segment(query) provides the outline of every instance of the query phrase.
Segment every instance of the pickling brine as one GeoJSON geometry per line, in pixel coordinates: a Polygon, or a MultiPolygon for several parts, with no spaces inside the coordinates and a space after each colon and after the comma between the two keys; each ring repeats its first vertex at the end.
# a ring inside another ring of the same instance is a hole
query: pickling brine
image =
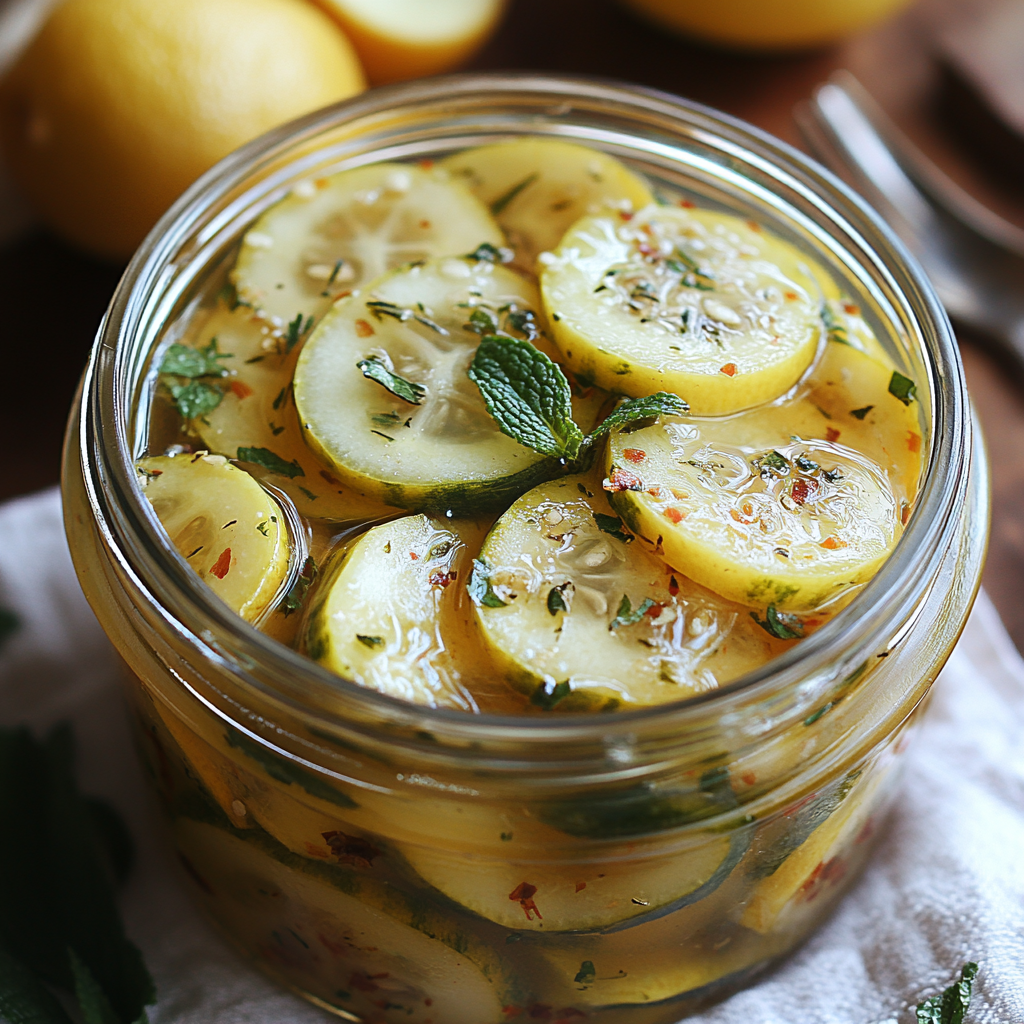
{"type": "Polygon", "coordinates": [[[926,470],[935,450],[932,378],[884,307],[788,224],[589,146],[541,132],[347,168],[294,176],[215,263],[149,352],[133,466],[142,508],[155,516],[192,595],[215,595],[202,639],[207,656],[126,654],[139,679],[131,689],[143,746],[195,893],[230,936],[267,971],[344,1019],[375,1024],[492,1024],[512,1020],[664,1024],[735,988],[804,937],[854,877],[880,827],[919,707],[967,612],[982,551],[966,510],[951,519],[913,613],[800,674],[801,659],[836,622],[872,623],[872,606],[857,599],[901,552],[926,494],[926,470]],[[259,640],[240,661],[223,630],[259,640]],[[261,661],[284,658],[276,684],[262,682],[261,661]]]}

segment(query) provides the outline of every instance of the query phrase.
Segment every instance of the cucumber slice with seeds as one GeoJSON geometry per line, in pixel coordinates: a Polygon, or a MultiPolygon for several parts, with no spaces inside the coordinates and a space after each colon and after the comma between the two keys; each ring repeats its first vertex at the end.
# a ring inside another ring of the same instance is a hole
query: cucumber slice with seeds
{"type": "Polygon", "coordinates": [[[571,228],[556,253],[546,259],[541,279],[544,306],[553,323],[554,337],[570,368],[579,376],[609,390],[633,396],[668,390],[686,398],[694,415],[721,415],[773,400],[793,386],[813,360],[823,334],[821,290],[797,249],[751,222],[712,211],[652,206],[626,222],[618,217],[586,217],[571,228]]]}
{"type": "Polygon", "coordinates": [[[787,640],[802,635],[799,625],[771,621],[776,608],[807,609],[819,607],[870,578],[888,555],[902,531],[900,506],[882,469],[860,453],[835,442],[797,439],[776,449],[756,451],[722,443],[708,444],[694,422],[665,421],[633,432],[613,432],[609,442],[607,487],[612,504],[639,537],[660,548],[668,565],[682,567],[701,584],[734,601],[767,609],[766,627],[787,640]]]}
{"type": "MultiPolygon", "coordinates": [[[[386,503],[413,510],[468,516],[503,506],[536,483],[562,471],[558,461],[539,455],[500,432],[467,372],[482,334],[501,330],[529,338],[544,326],[533,314],[539,308],[536,290],[524,277],[486,260],[446,259],[408,267],[380,278],[360,293],[337,305],[308,339],[298,363],[294,384],[295,399],[308,441],[342,482],[386,503]]],[[[574,399],[574,416],[585,430],[592,424],[603,399],[592,388],[588,396],[574,399]]],[[[541,335],[533,343],[556,355],[541,335]]]]}
{"type": "Polygon", "coordinates": [[[242,617],[253,622],[272,604],[287,577],[290,548],[285,516],[279,504],[247,473],[230,464],[225,457],[204,452],[193,455],[164,456],[142,459],[137,465],[145,494],[176,549],[214,593],[242,617]]]}
{"type": "Polygon", "coordinates": [[[764,663],[786,647],[754,624],[745,610],[673,572],[632,537],[609,507],[598,483],[589,477],[570,477],[540,485],[517,501],[497,522],[482,547],[474,578],[486,581],[487,590],[476,586],[476,611],[486,638],[512,685],[532,695],[533,703],[545,709],[582,710],[645,705],[683,699],[715,687],[764,663]]]}
{"type": "Polygon", "coordinates": [[[245,235],[232,277],[240,299],[280,330],[298,316],[318,318],[337,297],[394,268],[416,260],[471,252],[484,242],[499,246],[504,242],[501,231],[480,201],[458,182],[447,180],[448,175],[409,164],[383,163],[346,171],[328,178],[297,184],[289,195],[262,215],[245,235]]]}
{"type": "Polygon", "coordinates": [[[532,273],[538,253],[556,248],[564,232],[583,215],[609,211],[633,212],[655,201],[651,191],[641,179],[615,159],[595,149],[556,139],[525,138],[466,150],[446,159],[441,165],[456,180],[465,182],[493,213],[515,253],[515,266],[532,273]]]}
{"type": "MultiPolygon", "coordinates": [[[[422,515],[405,517],[370,529],[352,546],[325,586],[325,596],[311,612],[306,648],[309,655],[346,678],[373,689],[420,704],[476,710],[475,699],[463,682],[467,674],[481,675],[473,656],[478,650],[470,631],[471,614],[464,584],[469,559],[466,542],[448,521],[443,526],[422,515]]],[[[471,541],[483,531],[465,523],[462,530],[471,541]]]]}

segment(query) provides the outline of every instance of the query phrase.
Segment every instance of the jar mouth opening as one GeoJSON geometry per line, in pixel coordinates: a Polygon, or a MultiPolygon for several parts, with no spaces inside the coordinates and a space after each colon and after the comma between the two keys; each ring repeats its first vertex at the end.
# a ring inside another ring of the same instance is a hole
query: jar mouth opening
{"type": "Polygon", "coordinates": [[[104,543],[161,620],[209,659],[229,663],[234,673],[272,699],[331,720],[322,700],[310,705],[301,695],[319,692],[337,699],[339,723],[347,722],[346,709],[471,739],[494,732],[520,739],[625,734],[647,723],[681,720],[701,709],[725,711],[731,698],[752,693],[772,693],[820,671],[841,658],[891,641],[928,585],[931,567],[945,548],[966,491],[971,438],[966,388],[952,330],[937,296],[918,265],[879,216],[834,176],[792,147],[733,117],[658,91],[591,78],[522,74],[463,74],[376,89],[278,128],[231,154],[198,180],[160,220],[131,261],[100,328],[84,380],[80,435],[86,489],[104,543]],[[474,117],[487,112],[487,135],[556,133],[564,138],[607,142],[611,151],[632,133],[654,159],[700,161],[701,170],[737,188],[743,184],[780,215],[798,216],[819,241],[841,238],[833,252],[862,283],[879,291],[922,364],[929,405],[928,463],[906,531],[880,570],[835,618],[777,658],[726,685],[685,700],[604,715],[500,716],[413,705],[349,682],[251,626],[222,604],[170,547],[137,482],[134,467],[141,441],[131,412],[144,393],[148,357],[164,323],[200,271],[259,214],[246,187],[256,172],[262,173],[260,201],[268,206],[295,170],[319,158],[318,140],[349,125],[358,127],[338,144],[353,146],[362,123],[372,122],[382,137],[371,158],[376,161],[415,151],[415,136],[404,151],[387,143],[386,134],[407,113],[426,110],[445,115],[453,131],[469,132],[474,117]]]}

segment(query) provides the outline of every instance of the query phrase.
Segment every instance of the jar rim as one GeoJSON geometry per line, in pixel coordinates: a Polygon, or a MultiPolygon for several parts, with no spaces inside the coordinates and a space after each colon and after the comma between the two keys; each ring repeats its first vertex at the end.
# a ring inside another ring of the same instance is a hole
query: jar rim
{"type": "Polygon", "coordinates": [[[450,75],[375,89],[272,130],[223,159],[186,191],[151,231],[128,266],[100,326],[83,381],[81,413],[77,425],[87,494],[103,543],[158,617],[207,659],[228,664],[235,675],[271,699],[309,714],[311,706],[273,682],[288,679],[290,690],[331,694],[338,709],[333,715],[316,703],[317,720],[344,726],[358,715],[410,723],[457,742],[511,737],[526,744],[632,734],[645,729],[673,729],[695,718],[725,714],[740,700],[776,693],[835,664],[837,657],[891,641],[928,587],[930,570],[948,546],[959,510],[965,502],[972,430],[964,377],[949,320],[922,269],[880,217],[831,173],[789,145],[736,118],[654,89],[580,76],[499,73],[450,75]],[[698,138],[736,166],[750,168],[777,181],[872,258],[874,272],[884,277],[916,334],[929,378],[931,405],[930,457],[907,529],[881,569],[840,613],[810,636],[761,667],[721,687],[684,700],[605,715],[509,716],[414,705],[349,682],[251,626],[220,602],[167,543],[135,477],[138,437],[132,437],[129,410],[142,391],[146,358],[175,299],[174,275],[185,255],[194,260],[214,250],[222,233],[255,216],[239,197],[256,168],[269,168],[315,145],[316,138],[367,116],[382,116],[401,106],[442,107],[455,119],[459,103],[507,105],[522,98],[546,104],[563,117],[575,110],[604,108],[648,126],[655,118],[667,136],[698,138]]]}

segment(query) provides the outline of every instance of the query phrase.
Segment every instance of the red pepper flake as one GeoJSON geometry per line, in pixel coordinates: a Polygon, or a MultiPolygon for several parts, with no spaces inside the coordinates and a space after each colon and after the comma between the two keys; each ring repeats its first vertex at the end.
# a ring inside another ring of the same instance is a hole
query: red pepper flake
{"type": "Polygon", "coordinates": [[[611,492],[620,492],[625,490],[640,491],[645,490],[645,486],[639,476],[625,469],[613,467],[610,479],[605,480],[603,484],[604,489],[611,492]]]}
{"type": "Polygon", "coordinates": [[[658,617],[664,609],[664,604],[654,603],[643,613],[647,616],[653,619],[658,617]]]}
{"type": "Polygon", "coordinates": [[[623,455],[630,463],[637,464],[643,462],[646,458],[646,453],[641,450],[633,448],[627,448],[623,450],[623,455]]]}
{"type": "Polygon", "coordinates": [[[832,443],[838,440],[841,434],[840,430],[830,426],[826,428],[826,442],[832,443]]]}
{"type": "Polygon", "coordinates": [[[668,589],[670,596],[677,596],[680,590],[678,582],[675,576],[671,574],[668,589]]]}
{"type": "Polygon", "coordinates": [[[235,380],[229,384],[229,390],[241,400],[251,396],[255,392],[249,385],[241,381],[235,380]]]}
{"type": "Polygon", "coordinates": [[[369,337],[375,334],[373,327],[364,319],[357,319],[355,322],[355,329],[357,336],[362,338],[369,337]]]}
{"type": "Polygon", "coordinates": [[[911,504],[904,502],[901,508],[901,525],[906,526],[909,520],[911,511],[911,504]]]}
{"type": "Polygon", "coordinates": [[[818,489],[816,482],[812,480],[799,479],[794,482],[791,491],[792,500],[799,505],[803,505],[807,500],[815,495],[818,489]]]}
{"type": "Polygon", "coordinates": [[[520,1015],[524,1012],[522,1007],[511,1005],[503,1007],[501,1012],[507,1017],[511,1019],[520,1015]]]}
{"type": "Polygon", "coordinates": [[[509,900],[519,902],[524,910],[528,921],[533,919],[530,914],[535,913],[538,919],[543,918],[534,901],[533,897],[538,891],[536,886],[524,881],[517,886],[509,895],[509,900]]]}
{"type": "Polygon", "coordinates": [[[794,301],[798,298],[797,293],[790,291],[784,293],[785,298],[789,301],[794,301]]]}
{"type": "Polygon", "coordinates": [[[674,507],[669,507],[663,511],[663,516],[674,524],[680,523],[685,517],[685,513],[674,507]]]}
{"type": "Polygon", "coordinates": [[[860,313],[859,307],[855,304],[851,303],[844,303],[843,310],[846,314],[854,316],[860,313]]]}
{"type": "Polygon", "coordinates": [[[231,547],[224,550],[209,571],[212,575],[221,580],[225,578],[229,571],[231,563],[231,547]]]}
{"type": "Polygon", "coordinates": [[[822,547],[831,550],[835,550],[847,547],[848,545],[846,541],[833,535],[825,539],[821,544],[822,547]]]}
{"type": "Polygon", "coordinates": [[[409,552],[411,560],[419,560],[419,555],[416,553],[411,551],[409,552]]]}
{"type": "Polygon", "coordinates": [[[753,508],[750,502],[746,502],[741,506],[741,510],[734,509],[730,509],[730,515],[733,520],[742,524],[749,525],[757,521],[753,508]]]}
{"type": "Polygon", "coordinates": [[[742,782],[749,786],[753,786],[756,781],[756,777],[755,773],[751,771],[743,772],[740,777],[742,782]]]}
{"type": "Polygon", "coordinates": [[[376,984],[376,980],[388,977],[388,973],[386,972],[380,974],[370,975],[358,971],[353,973],[349,980],[349,986],[363,992],[376,992],[381,987],[376,984]]]}
{"type": "Polygon", "coordinates": [[[446,572],[439,570],[434,570],[428,578],[430,585],[445,588],[456,578],[456,572],[446,572]]]}
{"type": "Polygon", "coordinates": [[[691,209],[695,208],[695,204],[691,201],[687,199],[679,199],[678,202],[678,206],[685,209],[691,209]]]}
{"type": "Polygon", "coordinates": [[[431,221],[424,219],[419,222],[419,227],[424,230],[428,230],[431,226],[431,221]]]}
{"type": "Polygon", "coordinates": [[[738,368],[735,363],[730,362],[722,366],[719,372],[733,378],[738,371],[738,368]]]}
{"type": "Polygon", "coordinates": [[[579,892],[585,889],[587,885],[587,883],[583,881],[579,881],[575,883],[575,892],[579,892]]]}
{"type": "Polygon", "coordinates": [[[429,158],[423,158],[418,161],[418,166],[422,169],[426,170],[430,170],[434,165],[434,161],[429,158]]]}
{"type": "Polygon", "coordinates": [[[645,257],[650,257],[656,255],[659,250],[646,242],[642,242],[638,244],[638,252],[645,257]]]}
{"type": "Polygon", "coordinates": [[[629,211],[621,210],[620,209],[619,214],[620,219],[627,222],[633,219],[633,213],[629,211]]]}
{"type": "Polygon", "coordinates": [[[920,452],[921,448],[922,439],[920,435],[913,431],[908,431],[908,438],[907,445],[909,452],[915,454],[920,452]]]}
{"type": "Polygon", "coordinates": [[[546,1020],[551,1020],[552,1006],[545,1004],[534,1004],[528,1010],[529,1017],[533,1019],[546,1020]]]}
{"type": "Polygon", "coordinates": [[[320,470],[321,477],[329,484],[333,486],[340,486],[341,482],[326,470],[320,470]]]}
{"type": "Polygon", "coordinates": [[[756,222],[752,220],[746,221],[746,225],[751,231],[759,233],[762,231],[761,226],[756,222]]]}
{"type": "Polygon", "coordinates": [[[368,868],[372,866],[372,860],[383,852],[375,847],[368,841],[361,837],[348,835],[339,830],[321,833],[339,863],[368,868]]]}

